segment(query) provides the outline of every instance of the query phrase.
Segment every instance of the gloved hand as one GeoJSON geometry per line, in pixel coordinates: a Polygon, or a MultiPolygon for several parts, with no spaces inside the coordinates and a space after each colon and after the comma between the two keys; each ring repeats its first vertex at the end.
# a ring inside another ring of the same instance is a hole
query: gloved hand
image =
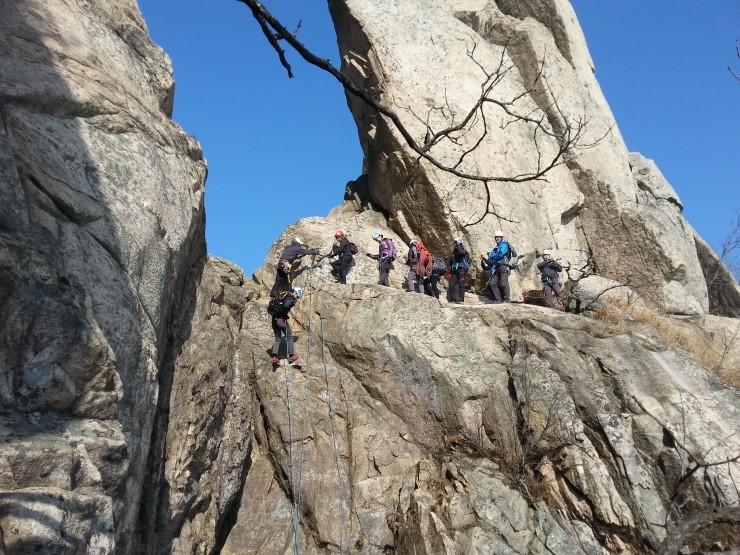
{"type": "Polygon", "coordinates": [[[366,257],[367,256],[372,258],[372,254],[370,253],[366,253],[366,257]]]}

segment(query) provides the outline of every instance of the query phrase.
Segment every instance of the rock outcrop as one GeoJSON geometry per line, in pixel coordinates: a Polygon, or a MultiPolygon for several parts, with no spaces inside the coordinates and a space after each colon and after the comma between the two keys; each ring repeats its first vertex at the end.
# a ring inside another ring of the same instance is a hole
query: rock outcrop
{"type": "Polygon", "coordinates": [[[308,294],[294,310],[303,369],[273,368],[264,353],[267,315],[244,324],[255,393],[254,466],[247,476],[244,495],[225,553],[258,552],[258,545],[282,552],[297,543],[302,552],[422,552],[603,553],[656,551],[671,533],[677,519],[711,506],[737,507],[739,496],[732,477],[740,469],[738,432],[739,396],[684,352],[666,344],[652,327],[636,322],[626,329],[593,319],[530,306],[446,306],[431,298],[375,285],[327,285],[313,270],[298,279],[308,294]]]}
{"type": "Polygon", "coordinates": [[[0,359],[2,414],[0,460],[0,522],[8,552],[125,553],[134,550],[147,461],[158,399],[160,372],[169,336],[170,320],[194,252],[204,249],[203,186],[207,169],[198,144],[170,120],[174,87],[169,59],[149,38],[135,1],[3,1],[0,24],[0,319],[3,323],[0,359]]]}
{"type": "Polygon", "coordinates": [[[411,150],[397,129],[357,98],[348,95],[349,105],[358,126],[372,201],[388,214],[390,227],[404,238],[419,237],[438,252],[446,252],[451,237],[463,235],[476,255],[492,248],[492,230],[502,228],[524,256],[524,264],[515,278],[515,289],[538,289],[538,276],[533,263],[543,248],[554,248],[566,265],[596,269],[601,276],[637,287],[647,299],[673,313],[700,314],[708,310],[707,292],[690,227],[681,214],[682,204],[654,166],[640,157],[629,155],[594,75],[594,69],[572,7],[565,0],[515,2],[487,0],[415,0],[398,3],[375,0],[329,1],[337,32],[344,72],[396,113],[418,144],[423,145],[426,135],[461,123],[483,97],[489,100],[461,130],[431,145],[428,152],[440,162],[468,174],[504,178],[536,174],[564,148],[562,161],[539,180],[520,183],[488,180],[489,197],[483,184],[439,169],[411,150]],[[541,128],[533,125],[530,120],[543,121],[541,128]]]}

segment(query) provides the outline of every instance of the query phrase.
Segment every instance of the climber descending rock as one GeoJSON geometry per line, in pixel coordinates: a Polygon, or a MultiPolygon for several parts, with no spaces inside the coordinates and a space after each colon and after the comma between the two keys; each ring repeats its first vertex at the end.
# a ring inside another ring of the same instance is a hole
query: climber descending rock
{"type": "Polygon", "coordinates": [[[273,364],[278,365],[281,359],[281,353],[285,354],[289,363],[294,363],[298,360],[298,356],[294,354],[294,338],[288,321],[291,308],[295,305],[296,301],[302,297],[303,293],[301,287],[297,287],[290,291],[281,291],[276,295],[272,297],[267,309],[272,318],[272,327],[275,337],[271,352],[273,364]]]}

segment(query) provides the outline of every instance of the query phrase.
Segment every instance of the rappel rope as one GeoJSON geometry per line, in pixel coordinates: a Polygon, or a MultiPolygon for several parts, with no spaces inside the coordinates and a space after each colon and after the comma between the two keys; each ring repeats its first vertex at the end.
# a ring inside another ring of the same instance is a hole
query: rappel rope
{"type": "MultiPolygon", "coordinates": [[[[294,550],[296,555],[300,553],[300,510],[302,498],[302,470],[304,461],[306,437],[309,375],[311,350],[311,327],[313,312],[312,295],[313,291],[311,278],[315,263],[315,256],[310,267],[308,274],[307,286],[309,301],[307,340],[307,354],[305,363],[304,398],[301,432],[301,441],[297,480],[293,485],[295,490],[294,497],[294,513],[293,517],[294,535],[294,550]]],[[[294,476],[291,472],[291,480],[294,476]]]]}
{"type": "MultiPolygon", "coordinates": [[[[305,443],[308,414],[308,390],[311,348],[313,305],[312,271],[315,266],[313,262],[308,274],[307,288],[309,300],[308,341],[305,365],[304,398],[301,431],[301,443],[298,461],[294,461],[293,446],[294,441],[292,428],[291,393],[292,372],[288,373],[289,365],[286,360],[283,364],[286,386],[286,400],[288,411],[289,446],[288,450],[289,458],[291,484],[294,489],[293,534],[293,546],[295,555],[299,555],[301,551],[300,520],[300,511],[302,495],[302,472],[305,453],[305,443]],[[298,462],[297,470],[293,462],[298,462]]],[[[338,479],[340,498],[340,553],[344,553],[344,532],[346,520],[344,502],[344,484],[342,478],[340,459],[335,421],[335,414],[329,379],[328,368],[326,362],[322,312],[323,298],[319,310],[321,349],[321,354],[324,370],[334,452],[338,479]]]]}
{"type": "Polygon", "coordinates": [[[325,356],[325,347],[324,340],[322,311],[323,303],[322,297],[319,313],[320,320],[321,354],[324,370],[327,388],[327,395],[333,443],[338,480],[340,497],[340,553],[344,553],[344,534],[345,522],[344,499],[344,490],[340,464],[339,450],[338,447],[333,404],[327,366],[325,356]]]}
{"type": "MultiPolygon", "coordinates": [[[[294,468],[293,445],[292,420],[291,401],[291,391],[290,384],[292,381],[292,370],[289,377],[289,370],[290,364],[284,359],[283,364],[286,388],[286,402],[288,411],[289,444],[288,447],[289,458],[290,478],[291,484],[294,484],[294,468]]],[[[298,527],[295,521],[295,515],[294,513],[293,539],[294,547],[294,551],[296,555],[300,554],[300,537],[298,527]]],[[[286,349],[287,347],[287,338],[286,340],[286,349]]]]}

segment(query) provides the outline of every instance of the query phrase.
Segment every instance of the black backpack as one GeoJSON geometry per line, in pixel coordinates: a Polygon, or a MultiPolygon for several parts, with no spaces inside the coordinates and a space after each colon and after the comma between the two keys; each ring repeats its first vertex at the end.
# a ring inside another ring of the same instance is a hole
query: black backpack
{"type": "Polygon", "coordinates": [[[350,241],[347,247],[347,251],[352,255],[356,255],[359,251],[359,250],[356,244],[350,241]]]}
{"type": "Polygon", "coordinates": [[[446,264],[442,258],[434,257],[433,256],[432,273],[436,273],[441,275],[446,273],[447,269],[446,264]]]}
{"type": "Polygon", "coordinates": [[[275,317],[283,317],[287,316],[295,301],[292,293],[286,291],[282,291],[270,299],[267,309],[268,314],[275,317]]]}

